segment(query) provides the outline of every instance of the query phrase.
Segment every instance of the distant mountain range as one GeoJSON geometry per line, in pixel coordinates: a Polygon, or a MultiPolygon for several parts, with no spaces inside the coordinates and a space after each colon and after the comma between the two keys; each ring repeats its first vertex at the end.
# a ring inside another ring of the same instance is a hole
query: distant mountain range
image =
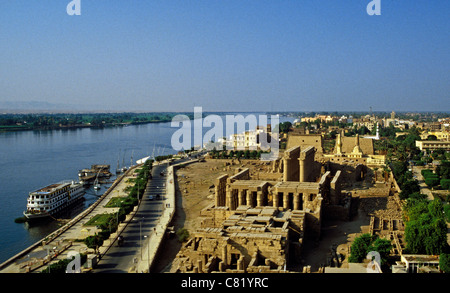
{"type": "Polygon", "coordinates": [[[83,104],[73,104],[57,103],[53,103],[42,101],[0,101],[0,113],[60,113],[99,112],[109,112],[105,107],[99,106],[101,105],[94,106],[83,104]]]}

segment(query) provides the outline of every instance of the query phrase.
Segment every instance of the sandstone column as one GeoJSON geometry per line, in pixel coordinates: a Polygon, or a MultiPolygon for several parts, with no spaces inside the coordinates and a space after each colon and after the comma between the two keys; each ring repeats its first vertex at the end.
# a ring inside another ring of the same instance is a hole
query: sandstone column
{"type": "Polygon", "coordinates": [[[278,208],[279,206],[279,192],[275,191],[274,193],[273,191],[273,206],[274,208],[278,208]]]}
{"type": "Polygon", "coordinates": [[[240,190],[239,189],[238,199],[238,203],[239,207],[241,205],[245,205],[246,203],[246,190],[244,189],[240,190]]]}
{"type": "Polygon", "coordinates": [[[294,194],[293,203],[293,209],[296,210],[300,210],[300,194],[294,194]]]}
{"type": "Polygon", "coordinates": [[[225,266],[227,266],[228,263],[227,258],[227,245],[225,245],[227,244],[223,245],[222,250],[222,261],[223,261],[225,266]]]}
{"type": "Polygon", "coordinates": [[[289,193],[285,192],[287,193],[283,193],[283,208],[285,209],[289,209],[289,193]]]}
{"type": "Polygon", "coordinates": [[[260,190],[258,191],[257,192],[257,206],[263,206],[264,204],[263,192],[260,190]]]}
{"type": "Polygon", "coordinates": [[[246,200],[246,204],[249,206],[253,205],[252,204],[252,191],[248,190],[247,189],[246,200]]]}
{"type": "Polygon", "coordinates": [[[299,182],[303,182],[307,181],[305,179],[306,175],[305,168],[305,163],[304,159],[300,158],[299,159],[299,182]]]}
{"type": "Polygon", "coordinates": [[[284,167],[283,174],[283,181],[289,181],[289,173],[291,168],[290,167],[291,162],[290,162],[291,160],[290,159],[285,157],[283,160],[284,164],[283,169],[284,167]]]}

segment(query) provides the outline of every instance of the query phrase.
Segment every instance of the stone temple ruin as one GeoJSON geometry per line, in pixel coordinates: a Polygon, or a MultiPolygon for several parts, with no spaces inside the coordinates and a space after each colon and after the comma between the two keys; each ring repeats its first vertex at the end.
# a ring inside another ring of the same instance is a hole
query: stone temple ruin
{"type": "MultiPolygon", "coordinates": [[[[215,192],[213,203],[202,211],[200,215],[201,227],[192,233],[192,237],[182,248],[177,256],[179,260],[178,272],[263,272],[285,272],[287,268],[297,265],[302,252],[302,245],[306,236],[318,242],[321,230],[321,222],[324,215],[329,214],[336,218],[348,221],[351,211],[351,194],[341,192],[342,177],[347,176],[335,167],[331,167],[329,162],[318,162],[315,157],[316,149],[312,146],[294,146],[284,152],[284,156],[273,162],[272,172],[282,172],[282,180],[256,180],[251,178],[249,169],[237,168],[234,176],[224,175],[217,178],[214,183],[215,192]]],[[[360,174],[362,169],[360,168],[354,171],[360,174]]]]}

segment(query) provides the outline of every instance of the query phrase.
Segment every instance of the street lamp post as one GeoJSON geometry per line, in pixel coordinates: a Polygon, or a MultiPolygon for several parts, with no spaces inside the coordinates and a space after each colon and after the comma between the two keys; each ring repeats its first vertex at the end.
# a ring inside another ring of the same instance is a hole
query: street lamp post
{"type": "Polygon", "coordinates": [[[148,263],[148,267],[150,270],[150,235],[146,236],[148,235],[145,235],[144,238],[149,238],[147,239],[148,243],[147,246],[147,250],[148,258],[147,256],[148,263]]]}
{"type": "Polygon", "coordinates": [[[143,216],[140,220],[140,248],[141,260],[142,262],[142,222],[144,218],[143,216]]]}

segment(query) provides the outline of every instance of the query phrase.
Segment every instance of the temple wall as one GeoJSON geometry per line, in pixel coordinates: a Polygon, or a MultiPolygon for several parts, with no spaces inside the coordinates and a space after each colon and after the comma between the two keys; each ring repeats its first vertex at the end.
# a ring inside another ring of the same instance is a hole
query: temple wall
{"type": "Polygon", "coordinates": [[[299,164],[297,160],[299,158],[300,154],[300,148],[301,147],[297,146],[289,149],[284,152],[283,163],[283,180],[286,181],[298,181],[299,175],[299,164]]]}

